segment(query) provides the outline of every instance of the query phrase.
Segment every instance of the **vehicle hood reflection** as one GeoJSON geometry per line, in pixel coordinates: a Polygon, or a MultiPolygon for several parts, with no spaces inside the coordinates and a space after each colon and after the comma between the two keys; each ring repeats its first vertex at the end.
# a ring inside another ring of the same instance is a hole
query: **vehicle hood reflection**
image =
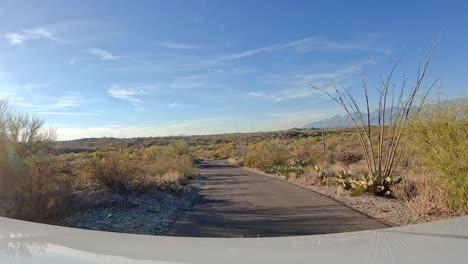
{"type": "Polygon", "coordinates": [[[0,218],[0,263],[162,263],[310,263],[316,261],[324,263],[451,263],[468,257],[468,216],[425,224],[394,228],[357,232],[325,235],[272,238],[240,238],[236,239],[210,238],[190,238],[135,235],[93,231],[68,228],[32,223],[4,218],[0,218]]]}

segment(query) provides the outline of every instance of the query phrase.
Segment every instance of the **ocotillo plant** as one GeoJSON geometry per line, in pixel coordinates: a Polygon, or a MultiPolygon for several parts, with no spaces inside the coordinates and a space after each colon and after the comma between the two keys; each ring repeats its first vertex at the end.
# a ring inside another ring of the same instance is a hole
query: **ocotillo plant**
{"type": "MultiPolygon", "coordinates": [[[[421,96],[425,98],[427,94],[436,83],[437,79],[426,89],[421,88],[425,77],[433,54],[438,44],[435,44],[425,57],[423,52],[420,53],[416,80],[414,85],[408,91],[406,87],[409,79],[404,78],[399,89],[392,85],[393,76],[403,57],[399,58],[386,78],[380,75],[380,88],[378,89],[378,123],[375,129],[371,123],[370,103],[368,84],[361,71],[362,88],[365,101],[365,110],[363,110],[355,96],[351,93],[350,89],[346,88],[342,84],[331,81],[331,91],[328,89],[314,86],[312,87],[325,93],[345,110],[353,124],[359,140],[362,150],[370,175],[374,177],[376,186],[388,185],[392,180],[392,175],[404,149],[405,143],[405,131],[415,99],[421,96]],[[375,132],[377,135],[377,140],[373,140],[374,136],[375,132]]],[[[376,193],[384,190],[375,190],[376,193]]]]}

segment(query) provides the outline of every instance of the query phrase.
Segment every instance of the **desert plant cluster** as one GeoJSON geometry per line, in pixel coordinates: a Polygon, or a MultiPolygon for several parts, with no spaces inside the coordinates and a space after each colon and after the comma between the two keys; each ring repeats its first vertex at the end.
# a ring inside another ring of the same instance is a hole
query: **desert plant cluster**
{"type": "Polygon", "coordinates": [[[44,121],[39,118],[16,112],[6,101],[0,101],[0,215],[22,219],[52,223],[86,208],[87,204],[81,198],[85,193],[103,190],[113,193],[139,193],[155,190],[170,193],[176,195],[185,191],[190,180],[197,176],[194,168],[195,162],[195,157],[184,140],[174,140],[169,144],[161,146],[143,146],[127,147],[115,142],[101,145],[90,151],[69,152],[60,150],[55,141],[55,131],[44,126],[44,121]]]}
{"type": "MultiPolygon", "coordinates": [[[[229,161],[236,165],[240,164],[280,176],[285,179],[312,186],[325,186],[336,188],[336,192],[348,191],[349,195],[375,195],[398,200],[405,204],[416,218],[429,215],[442,218],[457,215],[465,215],[468,211],[468,159],[467,155],[468,143],[468,106],[465,99],[458,103],[441,103],[436,101],[426,105],[421,105],[421,109],[413,114],[405,129],[407,140],[404,149],[399,155],[399,162],[394,169],[392,174],[382,178],[369,169],[361,151],[359,140],[352,129],[327,129],[324,136],[326,140],[325,153],[323,150],[321,130],[315,130],[315,134],[306,134],[298,138],[280,138],[249,142],[246,158],[240,161],[232,157],[229,161]]],[[[379,130],[379,126],[371,126],[370,130],[379,130]]],[[[375,141],[379,140],[376,136],[375,141]]]]}
{"type": "MultiPolygon", "coordinates": [[[[365,196],[379,196],[402,202],[410,210],[415,223],[425,216],[439,218],[466,214],[468,210],[468,105],[464,99],[453,103],[433,102],[420,104],[418,111],[414,111],[406,122],[402,136],[405,144],[395,155],[395,162],[390,174],[381,175],[369,168],[369,162],[362,150],[362,141],[354,128],[316,129],[293,129],[285,131],[179,137],[130,138],[124,139],[110,138],[84,139],[69,141],[55,141],[55,131],[44,126],[43,120],[16,112],[4,100],[0,103],[0,215],[50,223],[74,214],[87,207],[80,197],[87,193],[101,191],[112,194],[136,194],[152,191],[165,192],[172,195],[178,195],[187,191],[190,183],[196,176],[196,163],[201,160],[212,159],[227,159],[233,165],[255,168],[307,186],[324,186],[334,188],[338,195],[365,196]]],[[[384,135],[380,134],[381,126],[366,126],[371,143],[378,145],[381,137],[393,132],[392,125],[386,125],[384,135]]]]}

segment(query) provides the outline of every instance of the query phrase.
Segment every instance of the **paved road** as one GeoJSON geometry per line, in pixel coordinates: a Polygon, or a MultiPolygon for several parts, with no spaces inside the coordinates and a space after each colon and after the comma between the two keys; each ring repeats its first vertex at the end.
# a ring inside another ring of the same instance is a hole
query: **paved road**
{"type": "Polygon", "coordinates": [[[386,226],[331,199],[309,190],[266,176],[228,165],[224,160],[203,162],[199,167],[201,175],[205,177],[204,187],[200,192],[200,196],[191,209],[170,227],[166,235],[181,236],[210,237],[255,237],[259,234],[263,237],[318,234],[355,231],[382,228],[386,226]]]}

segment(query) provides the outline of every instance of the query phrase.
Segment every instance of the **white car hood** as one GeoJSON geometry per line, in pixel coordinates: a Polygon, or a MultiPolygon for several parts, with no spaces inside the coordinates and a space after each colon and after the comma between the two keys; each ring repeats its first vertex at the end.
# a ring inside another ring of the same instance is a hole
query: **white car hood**
{"type": "Polygon", "coordinates": [[[206,264],[235,263],[351,263],[413,263],[464,263],[468,258],[468,216],[463,217],[423,224],[376,230],[335,234],[272,238],[188,238],[123,234],[75,229],[34,223],[4,218],[0,218],[0,263],[35,263],[40,264],[71,263],[140,263],[144,264],[163,263],[202,263],[206,264]]]}

